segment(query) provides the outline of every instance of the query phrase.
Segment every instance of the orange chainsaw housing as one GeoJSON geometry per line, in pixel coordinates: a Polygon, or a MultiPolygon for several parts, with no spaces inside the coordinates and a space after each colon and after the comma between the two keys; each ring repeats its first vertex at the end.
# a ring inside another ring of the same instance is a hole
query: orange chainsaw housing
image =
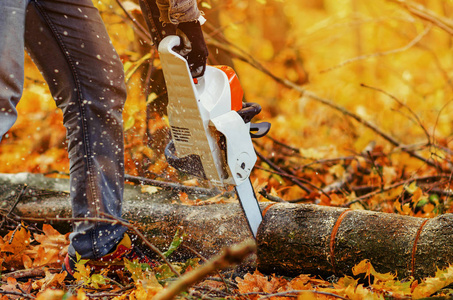
{"type": "Polygon", "coordinates": [[[226,74],[229,81],[230,88],[231,94],[231,109],[235,111],[238,111],[242,109],[242,103],[243,95],[244,93],[239,80],[235,72],[231,67],[223,65],[218,65],[220,66],[212,66],[219,69],[225,73],[226,74]]]}

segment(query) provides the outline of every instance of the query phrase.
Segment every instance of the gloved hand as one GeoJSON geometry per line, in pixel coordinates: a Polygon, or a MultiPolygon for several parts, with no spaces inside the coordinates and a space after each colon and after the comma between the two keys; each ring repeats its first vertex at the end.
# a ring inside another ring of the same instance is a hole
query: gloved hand
{"type": "Polygon", "coordinates": [[[178,24],[178,29],[177,34],[181,37],[182,41],[181,46],[176,49],[181,55],[187,59],[191,73],[192,77],[195,78],[203,76],[206,68],[206,63],[208,55],[208,51],[203,35],[201,28],[201,25],[199,21],[194,21],[192,22],[183,22],[178,24]]]}

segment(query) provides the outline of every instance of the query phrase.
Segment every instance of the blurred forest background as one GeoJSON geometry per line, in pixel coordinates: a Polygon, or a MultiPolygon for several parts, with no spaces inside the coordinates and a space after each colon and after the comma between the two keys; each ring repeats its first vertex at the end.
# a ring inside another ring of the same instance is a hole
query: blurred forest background
{"type": "MultiPolygon", "coordinates": [[[[453,57],[452,52],[453,0],[422,0],[414,2],[391,0],[366,1],[362,0],[203,0],[199,3],[208,20],[204,27],[212,64],[233,64],[242,84],[247,101],[259,103],[263,109],[256,121],[268,121],[272,123],[270,134],[254,143],[260,158],[252,175],[255,188],[266,198],[346,206],[415,215],[432,216],[449,211],[451,198],[450,182],[453,122],[453,57]]],[[[152,84],[160,80],[158,55],[151,44],[136,2],[122,0],[102,0],[94,3],[100,10],[114,44],[124,63],[129,92],[124,114],[127,165],[126,174],[179,182],[190,179],[167,165],[161,149],[167,144],[168,129],[162,92],[152,84]]],[[[56,107],[44,81],[32,62],[27,57],[25,90],[19,106],[19,119],[4,139],[0,148],[0,172],[69,173],[62,114],[56,107]]]]}

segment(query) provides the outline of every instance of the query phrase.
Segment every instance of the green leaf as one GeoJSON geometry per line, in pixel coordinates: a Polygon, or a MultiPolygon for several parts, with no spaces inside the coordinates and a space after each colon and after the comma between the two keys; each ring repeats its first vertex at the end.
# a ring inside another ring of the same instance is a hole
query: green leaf
{"type": "Polygon", "coordinates": [[[408,185],[404,186],[404,187],[406,191],[412,194],[416,191],[418,187],[415,181],[413,182],[409,185],[407,186],[408,185]]]}
{"type": "MultiPolygon", "coordinates": [[[[174,273],[173,272],[167,264],[163,264],[155,268],[156,274],[156,278],[161,281],[170,278],[172,278],[178,276],[174,273]]],[[[181,267],[176,264],[172,264],[173,267],[179,272],[181,271],[181,267]]]]}
{"type": "Polygon", "coordinates": [[[133,116],[129,116],[129,117],[124,124],[124,131],[126,131],[130,129],[134,126],[135,122],[135,117],[133,116]]]}
{"type": "Polygon", "coordinates": [[[179,233],[179,229],[177,229],[172,242],[169,247],[167,251],[163,253],[165,257],[167,257],[171,255],[180,245],[183,241],[183,238],[187,236],[187,234],[181,234],[179,233]]]}
{"type": "Polygon", "coordinates": [[[96,288],[99,288],[99,284],[103,285],[106,284],[106,280],[105,277],[100,274],[93,274],[91,277],[91,285],[96,288]]]}

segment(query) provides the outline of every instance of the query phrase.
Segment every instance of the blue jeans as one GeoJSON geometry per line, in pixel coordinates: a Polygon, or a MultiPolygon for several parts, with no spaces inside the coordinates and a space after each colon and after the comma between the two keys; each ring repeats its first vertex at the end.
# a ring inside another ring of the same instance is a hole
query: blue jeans
{"type": "MultiPolygon", "coordinates": [[[[120,219],[124,184],[124,148],[122,122],[122,112],[126,96],[126,90],[122,63],[109,38],[99,13],[90,0],[0,0],[0,140],[15,122],[17,115],[16,106],[21,97],[24,79],[24,49],[26,49],[42,73],[58,106],[62,110],[67,134],[70,163],[70,193],[74,218],[102,218],[104,213],[120,219]]],[[[74,231],[70,236],[71,244],[68,252],[74,256],[76,251],[84,258],[98,258],[108,253],[120,241],[126,230],[123,226],[95,221],[74,222],[74,231]]]]}

